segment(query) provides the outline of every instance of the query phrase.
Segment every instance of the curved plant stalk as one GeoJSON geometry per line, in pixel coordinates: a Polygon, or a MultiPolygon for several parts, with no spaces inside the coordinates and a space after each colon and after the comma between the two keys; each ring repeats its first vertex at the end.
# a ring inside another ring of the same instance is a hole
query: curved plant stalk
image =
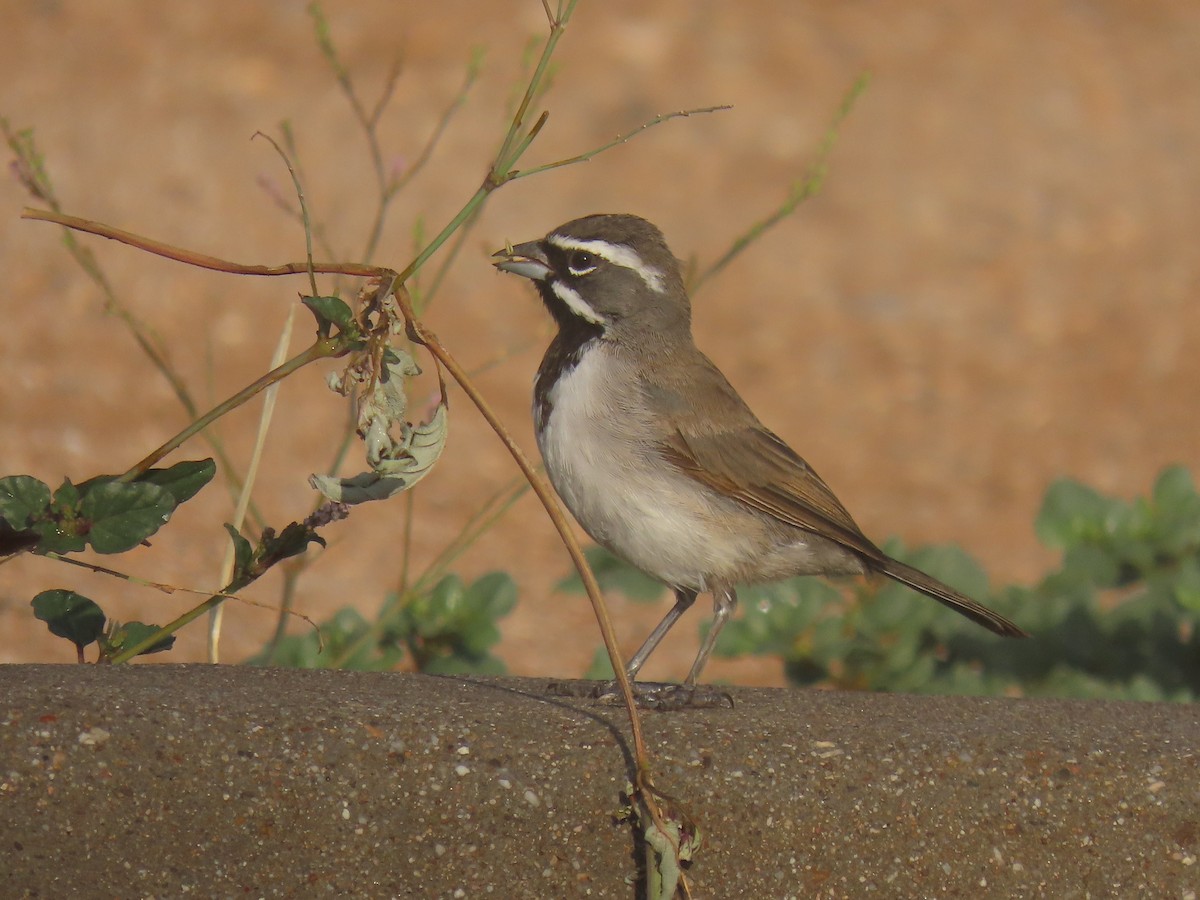
{"type": "MultiPolygon", "coordinates": [[[[267,387],[246,478],[238,497],[231,524],[236,531],[241,530],[261,460],[262,452],[274,413],[279,383],[275,382],[267,387]]],[[[261,137],[269,142],[283,161],[291,177],[297,200],[306,243],[306,258],[311,295],[316,297],[319,292],[313,270],[313,231],[301,179],[288,155],[273,138],[259,131],[252,137],[261,137]]],[[[210,612],[208,626],[207,655],[210,664],[219,663],[219,644],[225,604],[217,604],[210,612]]],[[[291,340],[296,310],[296,306],[291,304],[271,362],[272,370],[283,363],[291,340]]],[[[237,549],[230,543],[222,564],[220,584],[228,584],[233,576],[237,549]]]]}
{"type": "MultiPolygon", "coordinates": [[[[233,528],[240,531],[243,525],[259,468],[266,439],[274,414],[279,386],[278,381],[266,389],[262,410],[244,483],[239,495],[231,523],[233,528]]],[[[219,663],[219,647],[224,604],[215,607],[210,613],[207,651],[208,661],[213,664],[219,663]]],[[[290,343],[295,319],[296,307],[293,303],[290,307],[271,362],[272,368],[278,367],[283,361],[290,343]]],[[[235,548],[230,543],[222,564],[219,584],[228,584],[233,574],[235,560],[235,548]]]]}
{"type": "Polygon", "coordinates": [[[302,274],[339,274],[357,277],[375,277],[388,270],[381,267],[352,263],[298,262],[273,266],[237,263],[178,247],[95,221],[46,210],[24,208],[20,218],[49,222],[117,241],[155,255],[204,269],[238,275],[275,276],[302,274]]]}
{"type": "MultiPolygon", "coordinates": [[[[563,0],[555,13],[544,3],[551,29],[521,101],[485,179],[450,222],[397,274],[383,267],[349,263],[289,263],[279,266],[243,265],[172,246],[102,224],[53,212],[26,209],[22,217],[47,221],[129,244],[142,250],[202,268],[234,274],[266,276],[332,274],[392,280],[394,294],[412,340],[422,344],[449,371],[499,436],[541,501],[580,574],[595,612],[631,722],[638,800],[646,809],[656,833],[664,837],[675,859],[681,858],[679,843],[665,821],[652,780],[647,750],[632,689],[603,597],[562,510],[549,487],[500,422],[461,367],[428,329],[416,317],[404,285],[458,230],[473,219],[492,192],[509,181],[592,158],[595,154],[623,143],[648,128],[676,118],[723,108],[713,107],[664,114],[587,153],[521,171],[514,167],[548,121],[545,111],[527,128],[525,119],[544,82],[549,61],[579,0],[563,0]]],[[[336,337],[324,337],[209,412],[128,471],[122,480],[131,480],[216,419],[303,366],[319,359],[341,356],[362,345],[360,334],[357,341],[336,337]]],[[[226,595],[219,592],[145,641],[148,646],[222,602],[226,595]]],[[[123,661],[146,647],[139,646],[126,650],[113,661],[123,661]]],[[[373,330],[368,345],[386,335],[387,322],[377,336],[373,330]]]]}
{"type": "Polygon", "coordinates": [[[818,193],[823,185],[828,169],[828,160],[837,138],[840,126],[850,113],[858,99],[869,85],[870,77],[867,72],[858,77],[847,91],[835,113],[818,148],[816,156],[802,177],[793,184],[783,202],[764,218],[752,225],[734,240],[724,253],[697,275],[687,279],[688,292],[693,294],[710,278],[725,268],[735,258],[777,224],[790,215],[804,202],[818,193]]]}
{"type": "MultiPolygon", "coordinates": [[[[91,562],[80,560],[54,552],[48,552],[47,558],[99,574],[107,575],[137,586],[152,589],[170,595],[178,593],[205,596],[210,596],[212,592],[188,587],[152,581],[91,562]]],[[[163,637],[174,632],[180,625],[168,631],[169,626],[164,626],[156,631],[149,639],[131,650],[137,652],[160,641],[163,637]]],[[[230,592],[219,593],[220,598],[236,600],[247,605],[269,609],[274,609],[271,605],[230,592]]],[[[307,615],[291,610],[288,614],[304,621],[319,635],[319,626],[307,615]]],[[[110,662],[123,662],[128,658],[132,658],[135,652],[130,652],[113,658],[110,662]]],[[[192,616],[186,621],[190,621],[196,617],[192,616]]]]}
{"type": "Polygon", "coordinates": [[[626,143],[644,131],[675,118],[686,118],[690,116],[730,110],[732,106],[727,104],[674,111],[660,114],[632,129],[617,136],[608,142],[583,153],[512,173],[508,180],[515,180],[535,175],[558,168],[585,162],[606,151],[626,143]]]}
{"type": "MultiPolygon", "coordinates": [[[[598,584],[562,509],[548,483],[532,464],[463,369],[432,332],[417,319],[402,284],[397,284],[394,290],[397,304],[406,321],[411,339],[425,347],[453,377],[504,444],[546,511],[580,576],[590,601],[629,716],[636,769],[636,784],[639,796],[646,808],[658,833],[671,842],[669,830],[657,801],[658,793],[654,787],[640,719],[631,684],[609,612],[598,584]]],[[[675,859],[679,858],[679,846],[675,841],[675,859]]]]}
{"type": "Polygon", "coordinates": [[[306,365],[321,359],[334,358],[344,355],[352,349],[352,342],[343,338],[330,337],[319,339],[305,350],[278,366],[209,411],[148,455],[119,477],[118,481],[129,482],[143,474],[158,462],[193,436],[227,413],[247,402],[259,393],[306,365]]]}
{"type": "MultiPolygon", "coordinates": [[[[67,227],[63,232],[65,248],[102,294],[105,313],[116,317],[124,324],[138,346],[165,380],[189,419],[199,415],[198,406],[153,329],[124,304],[91,249],[80,243],[67,227]]],[[[62,209],[42,157],[37,148],[30,130],[14,131],[6,119],[0,116],[0,129],[15,157],[13,166],[17,178],[31,195],[46,202],[54,212],[61,213],[62,209]]],[[[204,437],[210,446],[233,493],[240,491],[242,479],[218,436],[207,432],[204,437]]],[[[252,502],[249,512],[260,527],[266,523],[252,502]]]]}

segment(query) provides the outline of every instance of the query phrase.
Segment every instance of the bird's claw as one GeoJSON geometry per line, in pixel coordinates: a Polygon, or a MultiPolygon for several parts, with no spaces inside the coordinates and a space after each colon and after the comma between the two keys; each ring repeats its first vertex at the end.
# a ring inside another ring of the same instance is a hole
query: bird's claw
{"type": "MultiPolygon", "coordinates": [[[[631,685],[636,705],[640,708],[661,711],[672,711],[686,709],[702,709],[735,706],[731,694],[712,686],[663,682],[642,682],[632,681],[631,685]]],[[[556,695],[590,699],[607,704],[618,705],[625,702],[617,681],[571,681],[549,683],[546,690],[556,695]]]]}

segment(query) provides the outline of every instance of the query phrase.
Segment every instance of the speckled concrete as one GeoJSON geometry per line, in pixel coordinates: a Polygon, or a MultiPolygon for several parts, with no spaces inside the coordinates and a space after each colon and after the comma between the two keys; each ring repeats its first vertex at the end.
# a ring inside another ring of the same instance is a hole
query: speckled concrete
{"type": "MultiPolygon", "coordinates": [[[[613,818],[627,774],[624,711],[546,695],[543,680],[471,680],[405,675],[146,665],[118,669],[90,666],[0,667],[0,895],[7,897],[306,897],[633,897],[636,876],[631,829],[613,818]]],[[[706,844],[689,871],[694,897],[1194,897],[1200,877],[1200,710],[1186,706],[894,696],[735,689],[736,708],[644,714],[659,785],[687,807],[706,833],[706,844]]]]}

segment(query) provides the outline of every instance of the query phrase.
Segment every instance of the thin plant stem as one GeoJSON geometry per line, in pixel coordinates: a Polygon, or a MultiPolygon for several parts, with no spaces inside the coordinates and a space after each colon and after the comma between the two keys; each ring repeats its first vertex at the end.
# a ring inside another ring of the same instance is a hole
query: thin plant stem
{"type": "Polygon", "coordinates": [[[817,151],[816,156],[803,177],[794,183],[782,203],[764,218],[752,225],[732,242],[730,247],[715,261],[688,281],[689,292],[694,293],[707,281],[726,267],[739,255],[778,223],[792,214],[804,202],[817,194],[821,189],[828,171],[828,161],[837,138],[839,129],[870,82],[870,75],[865,73],[858,77],[846,93],[836,111],[817,151]]]}
{"type": "Polygon", "coordinates": [[[404,503],[401,546],[401,557],[400,570],[398,579],[400,587],[399,592],[404,593],[407,589],[412,555],[415,502],[415,489],[405,493],[404,503]]]}
{"type": "Polygon", "coordinates": [[[594,576],[551,488],[532,464],[463,369],[432,332],[425,328],[415,316],[403,291],[398,289],[395,296],[408,325],[412,339],[424,346],[446,369],[467,395],[506,447],[545,509],[580,574],[600,626],[601,634],[613,664],[617,682],[630,713],[632,739],[640,775],[648,757],[631,685],[611,619],[594,576]]]}
{"type": "Polygon", "coordinates": [[[429,283],[427,288],[422,292],[419,304],[413,303],[417,310],[422,313],[427,309],[441,286],[446,275],[456,260],[478,221],[482,206],[476,208],[475,213],[465,221],[454,238],[452,243],[429,283]]]}
{"type": "Polygon", "coordinates": [[[618,136],[606,143],[595,148],[575,156],[554,161],[512,174],[511,181],[527,177],[565,166],[586,162],[598,155],[617,146],[624,144],[642,132],[675,118],[684,118],[697,115],[729,110],[733,106],[725,104],[676,111],[661,114],[618,136]]]}
{"type": "Polygon", "coordinates": [[[266,653],[266,664],[271,665],[275,663],[278,650],[286,633],[287,620],[292,611],[298,580],[307,567],[307,555],[292,561],[291,565],[285,563],[283,570],[283,582],[279,614],[271,637],[268,642],[266,653]]]}
{"type": "MultiPolygon", "coordinates": [[[[181,375],[175,368],[152,328],[135,315],[122,301],[92,251],[80,242],[67,226],[63,234],[64,243],[70,255],[101,292],[105,313],[113,316],[123,323],[137,345],[165,380],[188,418],[195,418],[199,409],[181,375]]],[[[29,131],[14,132],[5,118],[0,117],[0,127],[10,148],[16,156],[15,165],[18,176],[31,195],[46,202],[55,213],[61,213],[62,208],[41,156],[29,131]]],[[[241,479],[217,434],[206,433],[205,438],[218,461],[232,492],[236,494],[241,488],[241,479]]],[[[250,513],[260,525],[263,521],[256,507],[252,503],[250,513]]]]}
{"type": "Polygon", "coordinates": [[[299,206],[302,224],[305,238],[307,271],[312,296],[318,296],[319,292],[313,269],[313,234],[302,184],[291,159],[275,139],[263,132],[258,131],[252,137],[260,137],[266,140],[271,144],[283,161],[291,177],[299,206]]]}
{"type": "Polygon", "coordinates": [[[280,276],[300,274],[339,274],[357,277],[377,277],[389,270],[382,267],[354,263],[296,262],[273,266],[254,264],[241,264],[178,247],[98,222],[45,210],[26,208],[22,211],[21,218],[49,222],[123,243],[149,253],[200,268],[237,275],[268,276],[280,276]]]}
{"type": "MultiPolygon", "coordinates": [[[[234,529],[241,530],[261,463],[263,450],[275,410],[280,385],[276,382],[268,387],[264,394],[263,407],[244,484],[233,514],[231,524],[234,529]]],[[[219,662],[219,646],[224,604],[215,607],[210,614],[207,653],[209,663],[215,664],[219,662]]],[[[291,339],[295,319],[296,305],[291,305],[271,361],[272,368],[281,365],[285,358],[291,339]]],[[[231,541],[227,548],[221,569],[221,584],[227,584],[232,577],[235,561],[235,549],[231,541]]]]}
{"type": "Polygon", "coordinates": [[[496,155],[496,159],[501,165],[508,158],[522,130],[527,113],[545,78],[551,57],[569,22],[578,0],[569,0],[564,4],[560,4],[558,13],[550,15],[549,6],[545,6],[550,26],[550,31],[540,56],[528,83],[527,88],[514,114],[508,130],[496,155]]]}
{"type": "Polygon", "coordinates": [[[126,662],[158,643],[164,636],[173,634],[207,612],[215,608],[228,599],[235,598],[233,593],[218,592],[212,595],[206,600],[181,615],[133,646],[123,649],[110,660],[111,664],[118,665],[126,662]]]}
{"type": "Polygon", "coordinates": [[[334,357],[345,351],[337,338],[325,338],[317,341],[308,348],[267,373],[202,416],[120,476],[119,481],[127,482],[134,480],[191,437],[231,410],[240,406],[257,394],[301,368],[317,360],[334,357]]]}

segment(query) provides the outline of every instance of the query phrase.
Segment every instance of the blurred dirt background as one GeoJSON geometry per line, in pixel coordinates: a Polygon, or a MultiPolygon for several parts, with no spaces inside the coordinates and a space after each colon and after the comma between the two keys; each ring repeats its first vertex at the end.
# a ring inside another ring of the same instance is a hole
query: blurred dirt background
{"type": "MultiPolygon", "coordinates": [[[[480,385],[532,453],[527,392],[550,326],[528,286],[492,272],[487,254],[586,212],[635,211],[662,226],[678,256],[712,260],[739,231],[774,207],[811,159],[844,92],[863,70],[875,79],[840,133],[825,191],[708,285],[695,300],[696,337],[767,422],[814,464],[871,536],[902,535],[908,543],[959,541],[1001,583],[1036,579],[1053,560],[1031,529],[1043,491],[1065,475],[1125,496],[1145,493],[1165,463],[1195,465],[1200,433],[1200,311],[1200,8],[1193,2],[840,4],[584,1],[560,47],[549,125],[527,159],[534,164],[586,150],[663,111],[728,102],[731,112],[668,123],[593,161],[508,186],[495,195],[426,320],[468,367],[488,367],[480,385]]],[[[264,178],[287,194],[288,176],[267,143],[249,137],[293,123],[311,208],[346,257],[355,259],[373,212],[372,180],[361,135],[314,41],[303,2],[239,4],[77,3],[7,0],[0,9],[0,111],[15,127],[33,127],[67,211],[229,259],[271,264],[303,258],[303,237],[258,184],[264,178]]],[[[11,176],[0,183],[0,268],[9,280],[3,299],[0,471],[57,482],[125,469],[186,423],[168,388],[60,245],[55,227],[18,220],[29,199],[11,176]]],[[[400,269],[411,257],[414,221],[438,230],[477,187],[503,128],[527,39],[546,30],[538,1],[328,2],[332,32],[364,95],[373,99],[397,53],[405,69],[381,132],[392,165],[409,165],[459,86],[472,47],[488,47],[483,77],[428,167],[394,207],[379,260],[400,269]]],[[[304,281],[256,281],[197,271],[89,237],[124,304],[152,325],[203,403],[219,401],[265,371],[282,322],[304,281]]],[[[600,643],[585,600],[551,591],[569,563],[535,504],[528,496],[459,563],[465,577],[504,567],[520,582],[520,605],[505,622],[501,655],[515,674],[579,675],[600,643]]],[[[194,603],[25,556],[0,568],[0,661],[70,661],[74,653],[31,616],[29,598],[42,588],[70,586],[95,596],[115,617],[167,621],[194,603]]],[[[413,569],[430,560],[514,470],[479,416],[456,390],[447,455],[416,495],[413,569]]],[[[313,499],[304,478],[329,460],[345,411],[321,385],[329,366],[286,383],[255,500],[277,526],[307,514],[313,499]]],[[[303,581],[297,607],[317,620],[350,603],[370,614],[398,577],[403,502],[356,510],[303,581]]],[[[114,562],[144,578],[204,589],[215,587],[232,502],[219,482],[183,508],[151,547],[114,562]]],[[[261,647],[275,622],[271,610],[229,603],[222,659],[236,662],[261,647]]],[[[696,647],[697,611],[645,675],[682,677],[696,647]]],[[[632,650],[663,610],[612,598],[623,641],[632,650]]],[[[221,422],[220,432],[239,461],[247,459],[258,412],[256,404],[221,422]]],[[[717,663],[707,675],[749,683],[781,683],[775,664],[717,663]]],[[[164,661],[203,659],[204,628],[193,624],[164,661]]],[[[272,574],[247,594],[266,605],[277,601],[280,579],[272,574]]],[[[208,455],[198,440],[176,459],[208,455]]],[[[301,316],[294,348],[311,333],[301,316]]]]}

